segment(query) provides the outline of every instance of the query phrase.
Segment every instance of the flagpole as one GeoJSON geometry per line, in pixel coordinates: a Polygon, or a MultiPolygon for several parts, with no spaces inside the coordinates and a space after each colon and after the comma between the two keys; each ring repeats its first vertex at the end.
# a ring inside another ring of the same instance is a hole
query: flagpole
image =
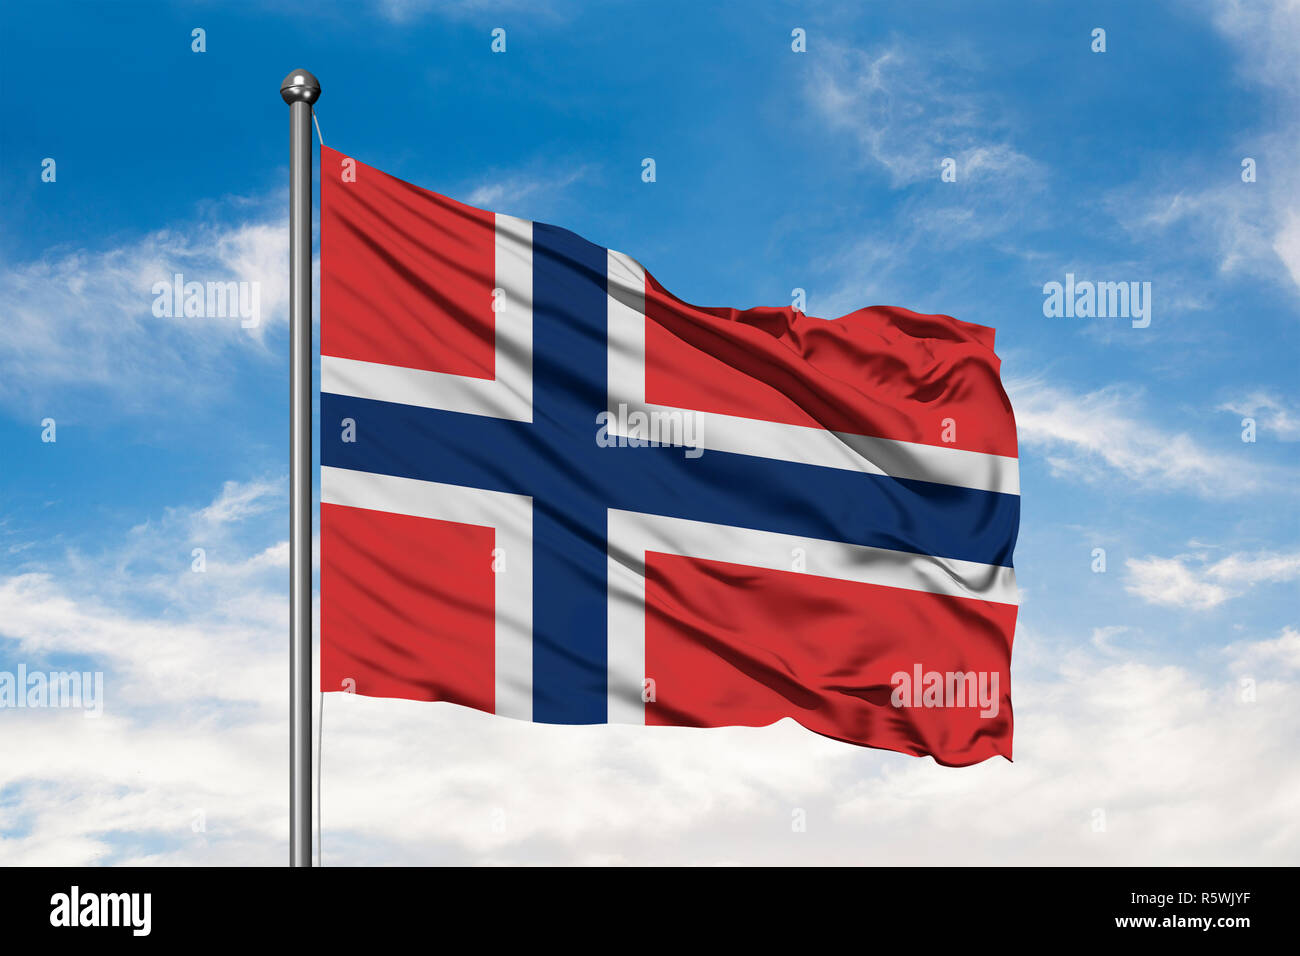
{"type": "Polygon", "coordinates": [[[312,866],[311,807],[312,659],[311,593],[312,417],[312,104],[320,97],[320,82],[307,70],[293,70],[282,82],[280,94],[290,108],[291,142],[290,163],[290,567],[290,866],[312,866]]]}

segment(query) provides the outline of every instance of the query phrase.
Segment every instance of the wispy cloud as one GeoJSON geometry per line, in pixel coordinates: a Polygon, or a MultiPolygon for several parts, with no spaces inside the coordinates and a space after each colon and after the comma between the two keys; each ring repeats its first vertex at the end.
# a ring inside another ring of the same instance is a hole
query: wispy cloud
{"type": "Polygon", "coordinates": [[[1195,610],[1208,610],[1244,593],[1244,589],[1267,583],[1279,583],[1300,579],[1300,553],[1257,552],[1253,553],[1235,553],[1212,563],[1206,561],[1204,555],[1184,555],[1168,558],[1154,556],[1128,560],[1126,590],[1149,603],[1195,610]]]}
{"type": "Polygon", "coordinates": [[[1143,559],[1129,559],[1126,563],[1128,574],[1126,590],[1149,603],[1200,610],[1207,610],[1217,606],[1234,595],[1227,588],[1208,580],[1177,558],[1148,557],[1143,559]]]}
{"type": "Polygon", "coordinates": [[[1240,73],[1248,79],[1273,89],[1288,89],[1294,85],[1296,64],[1300,62],[1300,4],[1293,0],[1200,0],[1200,6],[1209,16],[1214,26],[1245,53],[1238,66],[1240,73]]]}
{"type": "Polygon", "coordinates": [[[263,481],[245,482],[227,481],[223,486],[220,494],[213,502],[196,513],[194,519],[195,526],[222,525],[242,520],[247,517],[265,512],[279,500],[283,492],[283,486],[277,482],[263,481]]]}
{"type": "Polygon", "coordinates": [[[1209,449],[1184,432],[1168,431],[1141,417],[1142,397],[1140,390],[1113,385],[1081,394],[1034,378],[1008,381],[1007,386],[1015,410],[1020,441],[1034,451],[1044,455],[1054,474],[1090,481],[1121,476],[1151,490],[1188,491],[1207,497],[1234,496],[1258,490],[1275,482],[1260,466],[1254,466],[1209,449]]]}
{"type": "Polygon", "coordinates": [[[471,205],[503,211],[521,208],[524,203],[540,196],[550,200],[567,187],[582,180],[590,174],[590,167],[583,165],[578,165],[567,171],[548,174],[519,172],[490,177],[473,188],[464,200],[471,205]]]}
{"type": "Polygon", "coordinates": [[[1104,201],[1107,208],[1131,235],[1149,242],[1156,238],[1170,242],[1170,255],[1180,258],[1199,256],[1214,262],[1219,277],[1246,276],[1278,281],[1290,287],[1300,287],[1300,209],[1286,184],[1292,180],[1289,153],[1290,139],[1270,138],[1239,147],[1242,156],[1256,160],[1259,179],[1253,183],[1243,183],[1235,166],[1216,171],[1178,170],[1164,178],[1209,185],[1186,186],[1175,190],[1153,189],[1149,182],[1136,182],[1112,191],[1104,201]]]}
{"type": "Polygon", "coordinates": [[[1300,578],[1300,552],[1290,553],[1261,552],[1252,554],[1235,553],[1210,565],[1206,573],[1211,577],[1229,584],[1248,586],[1263,583],[1279,583],[1300,578]]]}
{"type": "Polygon", "coordinates": [[[864,167],[878,171],[891,187],[902,192],[887,222],[873,222],[866,232],[845,237],[834,252],[809,264],[810,271],[829,274],[828,289],[813,296],[817,313],[833,317],[872,302],[892,302],[938,290],[915,287],[917,262],[946,262],[945,291],[966,277],[965,258],[951,254],[953,250],[980,249],[983,256],[995,244],[1006,251],[1023,243],[1023,233],[1043,224],[1047,205],[1037,201],[1047,187],[1046,169],[1016,145],[1006,103],[986,92],[976,92],[983,64],[965,52],[943,52],[901,39],[873,49],[856,49],[821,38],[803,92],[813,114],[830,134],[829,142],[846,139],[853,143],[864,167]],[[941,178],[947,160],[954,162],[952,182],[941,178]]]}
{"type": "Polygon", "coordinates": [[[1225,650],[1233,659],[1235,669],[1241,672],[1261,672],[1286,675],[1300,673],[1300,628],[1286,627],[1278,637],[1272,640],[1249,642],[1231,646],[1225,650]]]}
{"type": "Polygon", "coordinates": [[[185,230],[161,229],[109,250],[58,249],[32,261],[0,263],[0,312],[6,324],[0,341],[0,402],[23,411],[67,405],[73,395],[83,395],[100,402],[106,396],[136,408],[154,408],[161,399],[188,401],[228,384],[230,365],[242,355],[266,354],[266,332],[287,319],[287,224],[277,219],[229,222],[203,222],[185,230]],[[158,317],[154,311],[156,283],[171,283],[178,272],[187,281],[257,283],[259,312],[257,324],[246,328],[239,317],[158,317]]]}
{"type": "MultiPolygon", "coordinates": [[[[1213,154],[1219,161],[1230,156],[1229,164],[1207,169],[1196,157],[1162,171],[1156,183],[1145,179],[1115,191],[1108,197],[1107,206],[1125,228],[1149,242],[1154,238],[1165,239],[1173,256],[1200,255],[1215,260],[1221,275],[1256,276],[1280,282],[1300,293],[1300,198],[1293,185],[1300,173],[1300,160],[1294,146],[1300,127],[1300,109],[1294,96],[1295,77],[1300,71],[1300,5],[1293,0],[1207,0],[1197,5],[1238,54],[1238,74],[1261,95],[1273,98],[1278,107],[1269,110],[1271,121],[1269,128],[1245,130],[1235,143],[1225,144],[1213,154]],[[1238,163],[1248,157],[1256,162],[1256,181],[1243,183],[1238,163]]],[[[1188,279],[1199,278],[1190,269],[1188,279]]]]}
{"type": "Polygon", "coordinates": [[[1300,416],[1293,404],[1272,392],[1265,390],[1257,390],[1221,404],[1217,409],[1257,419],[1262,433],[1286,442],[1300,440],[1300,416]]]}
{"type": "Polygon", "coordinates": [[[927,179],[939,180],[941,159],[956,159],[958,180],[1017,180],[1035,174],[1035,163],[1011,144],[1005,126],[996,119],[996,109],[974,93],[960,91],[961,77],[968,72],[959,61],[945,62],[943,79],[937,75],[932,59],[898,44],[870,51],[858,50],[823,41],[808,87],[808,98],[831,127],[852,134],[868,157],[885,170],[896,187],[927,179]]]}
{"type": "Polygon", "coordinates": [[[546,0],[373,0],[373,4],[381,16],[395,23],[403,24],[429,14],[436,14],[446,18],[459,20],[482,17],[488,14],[507,15],[518,15],[525,14],[550,18],[558,18],[561,10],[546,0]]]}

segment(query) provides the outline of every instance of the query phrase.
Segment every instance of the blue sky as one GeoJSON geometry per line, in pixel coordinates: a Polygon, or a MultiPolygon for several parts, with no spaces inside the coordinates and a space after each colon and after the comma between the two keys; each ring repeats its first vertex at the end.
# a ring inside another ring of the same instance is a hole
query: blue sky
{"type": "Polygon", "coordinates": [[[0,862],[282,862],[285,554],[287,112],[276,90],[289,68],[309,67],[324,85],[318,115],[326,143],[400,177],[503,212],[560,224],[636,256],[674,293],[697,304],[784,305],[803,287],[811,314],[832,317],[869,304],[899,305],[994,326],[1020,428],[1024,518],[1015,562],[1024,599],[1014,661],[1018,761],[956,773],[908,758],[836,746],[788,727],[687,734],[524,728],[450,708],[358,700],[326,702],[325,862],[364,861],[1296,862],[1300,841],[1288,812],[1300,792],[1291,758],[1297,743],[1300,418],[1300,192],[1294,146],[1299,128],[1300,13],[1294,3],[903,4],[391,3],[320,4],[309,20],[270,4],[9,4],[1,14],[0,422],[0,664],[104,670],[109,698],[100,721],[62,712],[0,712],[17,733],[0,734],[0,862]],[[194,279],[260,282],[261,321],[155,318],[151,285],[179,270],[194,279]],[[1043,285],[1066,277],[1152,283],[1152,322],[1045,317],[1043,285]],[[390,813],[372,812],[387,759],[420,768],[381,786],[390,813]],[[808,809],[809,832],[790,839],[790,807],[808,809]],[[192,548],[204,547],[209,570],[191,573],[192,548]],[[940,181],[943,158],[957,160],[957,182],[940,181]],[[792,29],[807,31],[807,53],[791,51],[792,29]],[[191,51],[191,29],[206,30],[206,53],[191,51]],[[506,29],[506,53],[490,52],[495,27],[506,29]],[[57,442],[41,442],[43,418],[57,422],[57,442]],[[641,181],[643,158],[655,158],[657,182],[641,181]],[[1240,440],[1245,416],[1256,420],[1257,442],[1240,440]],[[1241,700],[1241,677],[1257,682],[1257,700],[1241,700]],[[1106,52],[1091,51],[1095,27],[1106,29],[1106,52]],[[57,161],[55,182],[41,182],[44,158],[57,161]]]}

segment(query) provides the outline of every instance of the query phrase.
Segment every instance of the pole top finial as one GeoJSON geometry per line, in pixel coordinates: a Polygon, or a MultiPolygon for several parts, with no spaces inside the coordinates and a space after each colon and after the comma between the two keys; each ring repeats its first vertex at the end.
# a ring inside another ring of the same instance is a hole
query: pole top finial
{"type": "Polygon", "coordinates": [[[312,73],[304,69],[295,69],[286,76],[282,83],[280,91],[282,97],[287,104],[298,102],[304,102],[310,105],[319,98],[321,91],[320,83],[312,73]]]}

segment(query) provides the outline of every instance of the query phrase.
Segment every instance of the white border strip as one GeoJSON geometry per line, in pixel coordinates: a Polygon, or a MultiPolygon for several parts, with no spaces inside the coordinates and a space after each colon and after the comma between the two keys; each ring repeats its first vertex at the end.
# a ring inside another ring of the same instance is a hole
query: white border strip
{"type": "Polygon", "coordinates": [[[974,452],[962,449],[848,434],[815,427],[772,422],[648,404],[645,389],[645,271],[632,257],[609,249],[607,261],[608,291],[608,406],[611,434],[621,434],[616,428],[620,404],[630,412],[692,415],[703,448],[819,466],[1019,495],[1018,459],[974,452]]]}
{"type": "MultiPolygon", "coordinates": [[[[532,265],[532,222],[497,213],[495,217],[495,281],[504,294],[495,318],[495,379],[492,380],[321,355],[321,392],[526,422],[532,422],[532,350],[533,304],[532,265]]],[[[485,298],[484,309],[493,308],[494,297],[485,298]]]]}
{"type": "Polygon", "coordinates": [[[1015,572],[1011,568],[724,525],[612,509],[607,512],[608,558],[608,721],[644,724],[643,682],[645,678],[645,554],[650,551],[791,573],[795,549],[802,549],[805,569],[797,573],[1018,606],[1015,572]]]}
{"type": "MultiPolygon", "coordinates": [[[[533,679],[532,670],[532,503],[531,497],[328,466],[321,466],[321,503],[331,504],[494,528],[496,547],[504,552],[504,570],[495,573],[495,714],[526,720],[532,720],[533,679]]],[[[484,563],[491,561],[492,555],[483,555],[484,563]]]]}

